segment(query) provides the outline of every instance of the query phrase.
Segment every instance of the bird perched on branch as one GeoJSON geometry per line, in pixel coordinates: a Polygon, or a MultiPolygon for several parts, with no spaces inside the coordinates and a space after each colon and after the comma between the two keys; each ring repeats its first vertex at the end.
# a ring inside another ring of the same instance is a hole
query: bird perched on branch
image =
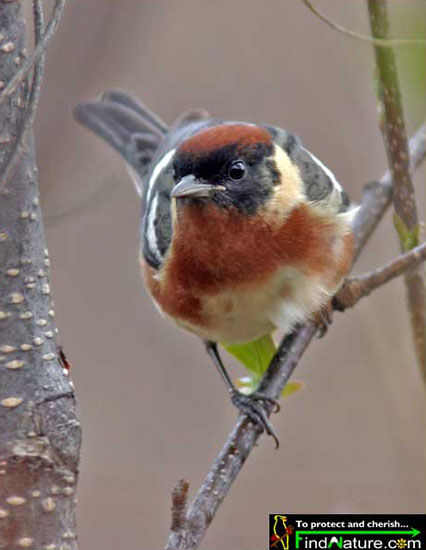
{"type": "Polygon", "coordinates": [[[231,344],[249,342],[279,329],[288,334],[299,324],[311,319],[325,308],[340,285],[351,264],[353,253],[352,219],[355,211],[332,172],[307,150],[295,135],[276,127],[209,118],[205,111],[192,111],[181,117],[170,129],[148,109],[123,92],[112,91],[104,94],[100,99],[80,104],[74,110],[75,118],[113,146],[126,160],[142,202],[140,262],[146,285],[158,309],[175,323],[200,337],[228,387],[233,404],[277,439],[265,412],[274,400],[256,392],[246,396],[237,390],[225,369],[217,348],[217,343],[231,344]]]}

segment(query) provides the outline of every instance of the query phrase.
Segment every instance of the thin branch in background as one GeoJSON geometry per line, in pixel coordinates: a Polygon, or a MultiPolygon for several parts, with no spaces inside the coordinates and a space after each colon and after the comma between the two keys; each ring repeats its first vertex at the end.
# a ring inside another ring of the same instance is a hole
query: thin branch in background
{"type": "Polygon", "coordinates": [[[14,141],[14,145],[1,169],[0,180],[0,192],[2,190],[9,177],[15,161],[19,155],[21,146],[24,140],[25,135],[32,126],[39,98],[44,66],[44,54],[47,47],[48,43],[53,36],[60,21],[65,4],[65,0],[55,0],[55,4],[44,33],[44,20],[42,6],[42,0],[33,0],[33,6],[35,41],[35,46],[34,50],[30,56],[17,71],[0,93],[0,104],[7,99],[24,80],[31,69],[34,66],[33,76],[31,80],[31,86],[25,113],[14,141]]]}
{"type": "Polygon", "coordinates": [[[109,199],[119,188],[117,177],[109,177],[102,180],[95,188],[91,190],[84,197],[78,197],[75,201],[71,201],[52,210],[44,214],[44,222],[46,227],[50,227],[58,225],[82,214],[88,215],[88,213],[98,207],[109,199]]]}
{"type": "MultiPolygon", "coordinates": [[[[188,550],[197,548],[202,540],[220,505],[225,498],[233,483],[261,434],[261,429],[244,416],[239,416],[236,424],[222,449],[215,460],[189,508],[186,518],[187,529],[170,530],[165,550],[188,550]]],[[[272,398],[278,399],[306,349],[316,333],[316,328],[312,323],[301,327],[296,331],[282,340],[274,357],[258,388],[259,391],[272,398]]],[[[355,248],[357,256],[361,251],[379,220],[391,202],[387,195],[392,194],[392,184],[387,174],[374,185],[373,207],[366,201],[369,196],[365,193],[354,225],[356,229],[355,235],[356,239],[355,248]],[[365,234],[361,229],[361,222],[369,228],[365,234]]],[[[411,165],[417,167],[424,161],[426,152],[426,126],[422,127],[410,141],[411,165]]]]}
{"type": "Polygon", "coordinates": [[[348,278],[334,297],[333,300],[336,309],[343,311],[350,307],[353,307],[361,298],[369,295],[372,291],[393,279],[400,276],[409,268],[420,264],[426,260],[426,243],[422,244],[392,260],[385,265],[370,272],[359,276],[348,278]]]}
{"type": "MultiPolygon", "coordinates": [[[[53,36],[60,21],[65,4],[65,0],[55,0],[55,4],[48,24],[45,32],[41,40],[39,41],[31,55],[16,72],[13,77],[3,89],[0,93],[0,103],[12,94],[17,87],[24,79],[33,66],[43,54],[46,48],[48,43],[53,36]]],[[[36,27],[36,33],[38,32],[36,27]]]]}
{"type": "Polygon", "coordinates": [[[350,37],[358,40],[364,42],[378,46],[390,47],[391,46],[408,46],[419,45],[426,46],[426,39],[416,38],[418,39],[384,38],[379,38],[361,34],[351,30],[325,16],[323,13],[318,10],[310,0],[302,0],[303,4],[316,16],[332,28],[350,37]]]}
{"type": "MultiPolygon", "coordinates": [[[[391,203],[393,194],[393,187],[391,174],[388,170],[380,180],[371,182],[364,187],[361,203],[361,210],[354,221],[353,228],[356,241],[356,245],[355,260],[373,232],[391,203]]],[[[426,122],[414,134],[409,143],[410,155],[409,154],[411,173],[422,163],[426,156],[426,122]]]]}
{"type": "MultiPolygon", "coordinates": [[[[410,170],[408,144],[394,49],[375,46],[375,53],[379,85],[380,123],[385,143],[386,152],[394,186],[393,199],[395,211],[395,225],[399,235],[402,251],[407,251],[418,244],[420,227],[419,223],[414,186],[410,170]]],[[[408,306],[418,362],[426,382],[426,292],[424,272],[423,266],[419,265],[408,270],[404,275],[408,299],[408,306]]],[[[386,0],[367,0],[372,36],[380,38],[387,38],[389,31],[389,24],[386,0]]]]}
{"type": "MultiPolygon", "coordinates": [[[[39,99],[44,69],[44,48],[35,63],[25,115],[21,123],[16,137],[14,146],[11,150],[10,154],[5,163],[0,178],[0,191],[7,180],[14,163],[19,154],[21,145],[27,132],[32,127],[39,99]]],[[[35,44],[37,48],[43,38],[44,24],[44,18],[42,0],[33,0],[34,31],[35,35],[35,44]]]]}

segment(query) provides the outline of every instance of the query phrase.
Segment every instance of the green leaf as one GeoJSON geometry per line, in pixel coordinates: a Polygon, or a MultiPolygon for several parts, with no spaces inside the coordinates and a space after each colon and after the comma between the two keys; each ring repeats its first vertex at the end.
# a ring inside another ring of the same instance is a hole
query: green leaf
{"type": "Polygon", "coordinates": [[[276,351],[276,347],[271,335],[265,335],[251,342],[240,344],[225,345],[221,344],[223,348],[245,366],[248,370],[256,375],[260,379],[261,375],[265,372],[276,351]]]}
{"type": "MultiPolygon", "coordinates": [[[[247,376],[237,379],[237,385],[242,393],[248,395],[254,391],[255,391],[261,379],[255,376],[251,377],[247,376]]],[[[284,398],[288,397],[301,390],[305,388],[305,383],[299,380],[295,380],[287,383],[281,395],[284,398]]]]}
{"type": "MultiPolygon", "coordinates": [[[[242,393],[248,395],[256,390],[264,373],[267,369],[276,351],[276,346],[270,334],[259,338],[249,343],[228,345],[221,344],[223,348],[246,367],[250,371],[251,375],[237,379],[237,385],[242,393]]],[[[282,393],[283,398],[291,395],[304,387],[304,382],[296,380],[287,383],[282,393]]]]}
{"type": "Polygon", "coordinates": [[[261,378],[247,376],[246,377],[242,377],[237,379],[237,386],[241,392],[242,393],[246,395],[248,395],[255,391],[259,383],[260,379],[261,378]]]}
{"type": "Polygon", "coordinates": [[[394,224],[404,251],[407,252],[413,248],[418,246],[420,238],[420,224],[417,225],[410,231],[405,224],[401,218],[395,213],[394,216],[394,224]]]}
{"type": "Polygon", "coordinates": [[[291,395],[300,390],[304,389],[305,385],[306,384],[302,381],[298,380],[293,380],[295,381],[288,382],[285,387],[282,393],[282,397],[287,397],[291,395]]]}
{"type": "Polygon", "coordinates": [[[407,237],[408,233],[408,230],[403,221],[398,215],[398,214],[394,213],[393,218],[395,228],[398,234],[399,238],[401,242],[404,242],[407,237]]]}

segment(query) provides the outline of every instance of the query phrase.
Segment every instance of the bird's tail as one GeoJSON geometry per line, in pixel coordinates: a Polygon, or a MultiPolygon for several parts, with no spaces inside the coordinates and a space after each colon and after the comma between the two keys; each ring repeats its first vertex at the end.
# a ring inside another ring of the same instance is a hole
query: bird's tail
{"type": "Polygon", "coordinates": [[[140,181],[137,185],[141,188],[148,167],[160,142],[168,131],[167,125],[143,105],[122,91],[108,91],[96,100],[80,103],[74,107],[73,112],[75,119],[107,142],[123,156],[126,161],[135,171],[140,181]]]}

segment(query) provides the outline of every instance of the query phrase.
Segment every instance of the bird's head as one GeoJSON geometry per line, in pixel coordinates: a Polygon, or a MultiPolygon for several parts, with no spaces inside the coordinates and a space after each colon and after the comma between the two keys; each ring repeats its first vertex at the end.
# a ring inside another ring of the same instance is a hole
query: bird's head
{"type": "Polygon", "coordinates": [[[297,179],[299,175],[294,172],[288,157],[280,147],[276,145],[267,129],[253,124],[227,123],[205,129],[181,143],[175,155],[173,162],[175,185],[171,194],[177,201],[178,207],[189,202],[201,204],[213,203],[218,207],[226,209],[236,209],[245,215],[253,215],[261,208],[276,202],[276,198],[285,179],[289,179],[289,173],[292,172],[290,178],[297,179]]]}

